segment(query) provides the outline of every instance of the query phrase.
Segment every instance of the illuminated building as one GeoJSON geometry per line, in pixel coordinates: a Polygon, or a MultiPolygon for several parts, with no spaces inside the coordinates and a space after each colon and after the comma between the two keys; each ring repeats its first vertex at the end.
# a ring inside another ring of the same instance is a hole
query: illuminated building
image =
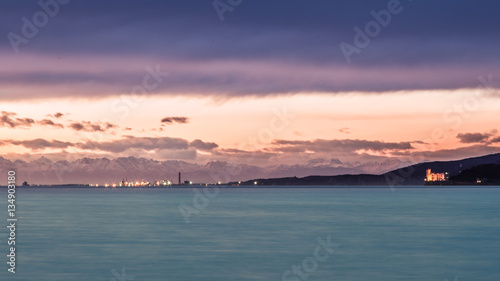
{"type": "Polygon", "coordinates": [[[445,173],[432,173],[431,169],[427,169],[426,174],[426,181],[429,182],[442,181],[446,181],[446,178],[445,173]]]}

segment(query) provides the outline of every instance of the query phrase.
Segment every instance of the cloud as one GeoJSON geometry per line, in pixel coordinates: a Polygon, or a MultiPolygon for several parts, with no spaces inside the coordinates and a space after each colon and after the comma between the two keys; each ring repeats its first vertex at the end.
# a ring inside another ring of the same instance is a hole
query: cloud
{"type": "Polygon", "coordinates": [[[280,153],[260,150],[256,150],[254,151],[238,149],[230,148],[220,148],[213,151],[211,155],[200,155],[198,159],[203,159],[207,161],[212,161],[216,160],[243,164],[258,165],[264,165],[275,164],[270,160],[281,155],[280,153]]]}
{"type": "Polygon", "coordinates": [[[139,149],[148,151],[153,150],[161,149],[180,150],[184,150],[188,149],[189,145],[189,141],[182,139],[178,138],[160,137],[162,138],[139,137],[127,136],[123,139],[103,142],[88,141],[84,143],[80,143],[76,146],[81,149],[92,150],[99,150],[108,152],[119,153],[123,152],[130,149],[139,149]]]}
{"type": "Polygon", "coordinates": [[[67,126],[75,131],[96,132],[102,132],[107,131],[111,129],[117,128],[120,126],[107,122],[95,122],[85,121],[82,121],[78,122],[74,122],[67,126]]]}
{"type": "Polygon", "coordinates": [[[54,113],[54,117],[56,118],[60,118],[65,115],[59,112],[58,111],[55,115],[54,113]]]}
{"type": "Polygon", "coordinates": [[[56,123],[49,119],[45,119],[37,121],[31,118],[24,118],[18,117],[17,118],[18,114],[13,112],[2,111],[0,115],[0,127],[19,128],[27,128],[31,127],[35,125],[48,126],[63,128],[65,127],[62,124],[56,123]]]}
{"type": "Polygon", "coordinates": [[[74,144],[70,142],[66,142],[55,140],[47,140],[39,138],[40,139],[26,140],[21,140],[23,141],[15,140],[4,140],[0,141],[0,144],[3,145],[10,144],[14,145],[18,145],[31,149],[35,151],[51,148],[60,148],[64,149],[65,148],[72,147],[74,144]]]}
{"type": "Polygon", "coordinates": [[[85,126],[80,123],[76,122],[72,123],[68,126],[71,128],[77,131],[83,131],[85,128],[85,126]]]}
{"type": "Polygon", "coordinates": [[[2,111],[0,117],[0,127],[5,127],[14,128],[18,127],[25,128],[32,127],[35,122],[36,121],[30,118],[22,118],[14,117],[18,115],[14,112],[10,112],[2,111]]]}
{"type": "MultiPolygon", "coordinates": [[[[356,26],[363,28],[372,18],[369,11],[385,9],[387,2],[368,1],[335,1],[319,0],[307,5],[300,1],[251,1],[226,14],[226,19],[222,25],[210,1],[147,1],[144,5],[132,0],[113,1],[89,1],[62,6],[57,17],[52,18],[47,34],[20,46],[20,55],[9,59],[13,51],[8,39],[0,42],[0,60],[8,60],[0,70],[0,83],[18,87],[30,87],[21,93],[9,92],[2,98],[25,99],[42,96],[37,90],[40,85],[52,86],[42,97],[67,96],[70,89],[72,96],[103,97],[125,93],[142,82],[145,74],[144,66],[160,63],[172,72],[167,83],[160,84],[155,94],[168,95],[198,94],[221,95],[228,97],[295,93],[316,91],[334,94],[348,91],[379,92],[422,89],[443,89],[474,88],[478,83],[476,76],[500,72],[500,57],[498,53],[500,26],[495,24],[500,3],[486,0],[471,1],[402,1],[403,11],[401,15],[393,15],[391,24],[360,53],[353,55],[352,64],[347,63],[339,47],[342,42],[353,44],[356,26]],[[99,11],[91,21],[87,21],[88,11],[99,11]],[[92,88],[76,86],[88,82],[92,82],[92,88]],[[15,63],[18,67],[14,71],[8,68],[15,63]],[[54,52],[62,59],[54,59],[54,52]],[[98,27],[107,32],[96,32],[98,27]],[[453,13],[449,13],[448,7],[453,7],[453,13]]],[[[10,1],[1,7],[7,16],[0,18],[0,34],[21,33],[23,24],[21,17],[32,15],[37,5],[23,1],[10,1]]]]}
{"type": "Polygon", "coordinates": [[[480,145],[474,145],[452,149],[429,150],[427,151],[400,151],[393,153],[397,156],[403,157],[403,159],[414,159],[419,161],[417,162],[439,161],[443,161],[456,160],[473,157],[477,157],[496,153],[500,153],[500,147],[493,146],[485,144],[480,145]]]}
{"type": "Polygon", "coordinates": [[[348,134],[352,133],[350,131],[350,128],[346,127],[339,129],[338,131],[342,133],[348,134]]]}
{"type": "Polygon", "coordinates": [[[189,122],[189,118],[187,117],[166,117],[161,120],[161,123],[169,125],[176,123],[184,124],[189,122]]]}
{"type": "Polygon", "coordinates": [[[491,136],[490,134],[474,133],[464,133],[466,134],[459,133],[457,136],[461,143],[486,143],[487,141],[491,136]]]}
{"type": "Polygon", "coordinates": [[[42,119],[44,120],[37,121],[37,125],[38,124],[45,126],[51,126],[55,127],[64,128],[64,126],[62,124],[53,122],[52,120],[46,119],[42,119]]]}
{"type": "Polygon", "coordinates": [[[490,143],[500,143],[500,137],[495,137],[497,138],[492,138],[490,141],[490,143]]]}
{"type": "MultiPolygon", "coordinates": [[[[177,159],[189,159],[196,158],[197,151],[215,151],[219,147],[216,143],[210,142],[205,142],[199,139],[190,142],[184,139],[179,138],[161,137],[143,137],[125,136],[124,138],[115,140],[99,142],[97,141],[89,141],[73,143],[55,140],[36,139],[19,141],[17,140],[0,140],[0,146],[11,145],[16,145],[25,147],[35,151],[51,148],[56,150],[57,148],[64,149],[69,148],[87,151],[86,153],[97,153],[109,155],[114,155],[119,154],[120,156],[125,152],[129,155],[141,156],[149,154],[153,154],[157,157],[162,159],[170,157],[177,159]]],[[[77,151],[71,153],[82,154],[85,152],[77,151]]]]}
{"type": "MultiPolygon", "coordinates": [[[[90,1],[63,6],[57,17],[51,18],[50,32],[37,39],[36,49],[45,52],[54,51],[60,53],[90,53],[131,55],[135,53],[210,60],[227,57],[231,58],[240,57],[251,60],[257,58],[299,59],[320,62],[328,58],[335,62],[346,62],[337,46],[343,41],[352,43],[355,33],[352,29],[356,26],[362,27],[371,20],[370,11],[385,9],[388,2],[358,1],[337,1],[319,0],[306,6],[300,1],[274,1],[256,0],[237,7],[236,11],[225,13],[226,20],[221,23],[211,1],[146,1],[144,5],[132,0],[112,1],[90,1]],[[93,18],[92,22],[85,21],[89,11],[99,11],[93,18]],[[97,26],[106,28],[106,35],[95,31],[97,26]],[[142,44],[151,38],[156,38],[156,44],[142,44]],[[69,38],[63,41],[53,42],[58,38],[69,38]]],[[[433,61],[448,62],[468,55],[468,61],[484,61],[478,50],[495,50],[496,36],[500,31],[500,27],[491,24],[498,17],[494,12],[500,10],[500,4],[495,1],[479,0],[474,2],[446,0],[437,5],[435,1],[428,0],[419,2],[401,1],[404,9],[401,15],[394,15],[390,27],[383,29],[382,35],[373,40],[360,56],[360,63],[369,65],[399,63],[426,64],[433,61]],[[454,12],[449,14],[448,7],[453,7],[454,12]],[[486,38],[490,40],[475,40],[475,38],[486,38]],[[463,43],[458,46],[454,41],[463,43]]],[[[7,15],[0,20],[0,34],[21,33],[22,23],[21,18],[33,13],[34,3],[19,1],[10,1],[1,6],[7,15]]],[[[2,40],[0,47],[12,50],[8,40],[2,40]]],[[[23,50],[34,50],[28,43],[23,50]]],[[[497,56],[491,56],[491,60],[497,60],[497,56]]]]}
{"type": "Polygon", "coordinates": [[[379,161],[388,160],[386,154],[391,154],[413,151],[412,142],[390,142],[359,140],[323,140],[319,139],[308,141],[286,140],[275,140],[267,147],[255,150],[250,150],[231,148],[218,148],[211,151],[211,155],[199,155],[199,159],[230,161],[234,161],[238,163],[265,165],[297,163],[298,159],[302,160],[321,157],[325,158],[340,157],[347,162],[352,161],[379,161]]]}
{"type": "Polygon", "coordinates": [[[176,150],[160,149],[155,152],[155,155],[160,159],[168,159],[189,160],[196,160],[198,155],[196,150],[194,149],[180,150],[176,150]]]}
{"type": "Polygon", "coordinates": [[[51,117],[58,118],[58,119],[64,116],[65,114],[58,112],[54,114],[48,114],[45,116],[51,117]]]}
{"type": "Polygon", "coordinates": [[[11,112],[2,111],[0,117],[0,127],[5,127],[14,128],[18,127],[25,128],[31,127],[36,124],[43,126],[51,126],[55,127],[64,128],[63,124],[56,123],[49,119],[45,119],[38,121],[31,118],[21,118],[17,117],[17,113],[11,112]]]}
{"type": "Polygon", "coordinates": [[[206,151],[210,151],[218,147],[219,147],[216,143],[210,142],[204,142],[198,138],[190,143],[190,147],[193,147],[200,150],[206,151]]]}
{"type": "Polygon", "coordinates": [[[345,140],[328,140],[319,139],[311,141],[300,141],[280,140],[276,140],[271,143],[275,146],[270,149],[283,152],[304,152],[308,151],[315,152],[323,152],[321,153],[331,152],[354,153],[358,151],[364,151],[383,152],[387,151],[410,150],[414,149],[410,142],[387,142],[379,141],[357,140],[343,139],[345,140]]]}
{"type": "Polygon", "coordinates": [[[491,131],[484,133],[459,133],[457,136],[461,143],[467,143],[465,144],[476,143],[482,143],[486,144],[494,142],[497,142],[498,138],[491,139],[491,138],[499,132],[495,129],[491,131]]]}
{"type": "MultiPolygon", "coordinates": [[[[327,65],[308,62],[301,62],[265,60],[225,59],[210,61],[169,61],[158,59],[168,66],[164,71],[175,69],[171,76],[152,91],[148,91],[148,95],[176,96],[209,96],[230,98],[234,97],[251,96],[287,95],[308,92],[328,93],[332,95],[348,92],[361,92],[368,94],[406,90],[439,89],[454,89],[473,88],[478,86],[479,80],[469,73],[495,73],[500,71],[489,66],[469,65],[467,69],[457,68],[453,66],[435,66],[431,72],[427,66],[403,67],[383,66],[378,68],[361,66],[348,66],[336,64],[327,65]]],[[[74,57],[74,66],[56,71],[46,70],[44,76],[35,79],[32,75],[17,73],[13,74],[0,68],[0,83],[16,88],[20,93],[5,93],[5,99],[41,98],[32,91],[42,85],[50,90],[43,93],[44,98],[68,96],[68,91],[75,97],[101,98],[117,95],[132,95],[132,89],[139,84],[148,73],[140,67],[132,72],[116,58],[112,59],[88,57],[88,66],[80,66],[79,58],[74,57]],[[90,73],[86,68],[95,64],[106,65],[110,73],[90,73]],[[82,83],[90,80],[96,82],[91,86],[82,87],[82,83]]],[[[42,64],[51,62],[38,58],[42,64]]],[[[144,65],[149,64],[145,60],[144,65]]],[[[500,85],[492,85],[499,88],[500,85]]]]}

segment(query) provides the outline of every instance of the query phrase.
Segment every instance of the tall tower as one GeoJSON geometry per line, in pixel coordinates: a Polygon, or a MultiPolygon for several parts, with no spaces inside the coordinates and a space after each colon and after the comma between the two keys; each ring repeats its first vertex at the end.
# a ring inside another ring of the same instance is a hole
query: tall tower
{"type": "Polygon", "coordinates": [[[178,177],[178,183],[180,186],[181,182],[181,172],[179,172],[178,177]]]}

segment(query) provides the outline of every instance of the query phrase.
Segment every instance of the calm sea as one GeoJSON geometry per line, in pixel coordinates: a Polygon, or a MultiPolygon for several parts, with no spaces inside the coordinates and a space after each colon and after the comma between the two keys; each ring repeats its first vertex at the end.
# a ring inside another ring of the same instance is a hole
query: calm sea
{"type": "Polygon", "coordinates": [[[418,280],[433,281],[500,280],[500,188],[396,188],[393,192],[388,188],[326,188],[220,189],[218,194],[203,195],[204,190],[180,189],[120,189],[114,190],[79,188],[17,188],[17,262],[15,275],[7,272],[7,191],[3,187],[0,191],[2,227],[0,242],[2,269],[0,280],[56,281],[61,280],[110,281],[138,280],[208,281],[261,280],[378,280],[385,281],[418,280]],[[181,203],[184,214],[179,210],[181,203]]]}

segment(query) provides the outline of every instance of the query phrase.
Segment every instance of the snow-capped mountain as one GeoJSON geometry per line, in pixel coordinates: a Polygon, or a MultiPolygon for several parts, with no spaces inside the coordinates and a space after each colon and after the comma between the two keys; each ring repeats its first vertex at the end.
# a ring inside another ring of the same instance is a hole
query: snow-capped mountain
{"type": "Polygon", "coordinates": [[[145,158],[125,157],[112,159],[104,158],[83,158],[72,161],[60,161],[54,162],[45,157],[29,162],[18,160],[13,161],[0,157],[1,182],[6,182],[7,170],[15,170],[17,175],[18,183],[25,181],[36,184],[98,183],[113,182],[120,182],[123,178],[134,181],[143,179],[148,181],[168,179],[176,183],[178,179],[178,173],[182,172],[182,180],[189,180],[195,182],[215,182],[242,181],[257,178],[268,178],[317,175],[361,174],[365,173],[378,174],[402,167],[402,163],[396,160],[387,160],[383,162],[353,163],[344,163],[337,159],[313,159],[304,164],[286,165],[276,165],[265,167],[261,167],[243,164],[237,164],[218,161],[212,161],[203,165],[176,160],[160,161],[145,158]]]}

